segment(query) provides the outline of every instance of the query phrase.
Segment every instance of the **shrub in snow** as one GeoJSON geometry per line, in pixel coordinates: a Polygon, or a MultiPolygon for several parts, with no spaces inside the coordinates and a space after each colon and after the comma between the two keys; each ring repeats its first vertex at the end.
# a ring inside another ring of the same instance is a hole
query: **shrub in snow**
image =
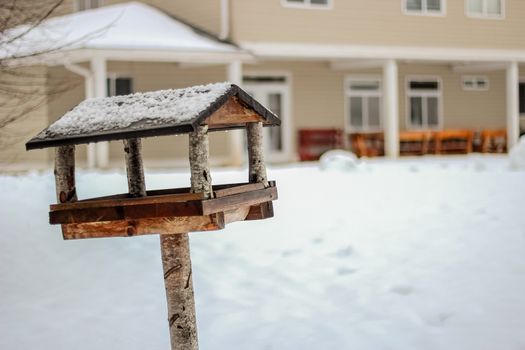
{"type": "Polygon", "coordinates": [[[336,169],[345,171],[352,170],[356,170],[358,166],[359,162],[357,156],[351,152],[343,150],[331,150],[324,153],[320,158],[320,168],[323,170],[332,169],[336,169]]]}
{"type": "Polygon", "coordinates": [[[510,164],[511,169],[518,170],[525,170],[525,135],[520,138],[520,139],[518,143],[511,149],[509,154],[510,164]]]}

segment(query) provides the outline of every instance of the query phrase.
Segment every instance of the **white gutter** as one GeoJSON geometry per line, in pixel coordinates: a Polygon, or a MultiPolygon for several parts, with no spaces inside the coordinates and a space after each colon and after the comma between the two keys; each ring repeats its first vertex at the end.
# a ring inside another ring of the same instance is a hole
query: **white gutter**
{"type": "MultiPolygon", "coordinates": [[[[85,91],[85,98],[88,99],[94,97],[94,93],[93,72],[89,69],[83,67],[79,65],[66,62],[63,66],[68,70],[81,76],[84,77],[85,91]]],[[[95,163],[96,157],[95,146],[94,142],[87,145],[87,164],[88,168],[94,168],[96,164],[95,163]]]]}
{"type": "Polygon", "coordinates": [[[219,37],[221,40],[225,40],[229,38],[230,34],[230,1],[228,0],[221,0],[221,11],[220,32],[219,37]]]}

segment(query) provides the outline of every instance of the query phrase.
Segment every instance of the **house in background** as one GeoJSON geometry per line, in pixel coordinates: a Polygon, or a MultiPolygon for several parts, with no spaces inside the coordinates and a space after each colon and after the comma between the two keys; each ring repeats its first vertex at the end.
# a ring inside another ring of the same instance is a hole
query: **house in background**
{"type": "MultiPolygon", "coordinates": [[[[45,68],[49,79],[60,77],[79,80],[79,84],[58,99],[50,99],[43,109],[24,122],[30,136],[87,97],[183,87],[211,82],[229,80],[241,86],[282,118],[281,129],[267,129],[267,160],[275,162],[298,160],[299,146],[298,131],[305,129],[330,129],[343,131],[343,144],[348,144],[348,134],[380,134],[386,156],[397,157],[400,152],[400,143],[408,132],[450,130],[504,130],[509,149],[517,142],[521,127],[525,129],[525,2],[521,0],[246,0],[150,0],[139,3],[110,0],[69,0],[60,10],[73,31],[104,24],[99,19],[113,22],[106,32],[73,48],[45,68]]],[[[143,142],[148,166],[174,165],[185,158],[187,146],[184,138],[160,137],[143,142]]],[[[240,164],[243,160],[242,133],[232,132],[211,138],[214,164],[240,164]]],[[[92,145],[79,151],[79,165],[105,167],[123,163],[120,143],[92,145]]],[[[50,154],[25,155],[21,144],[2,152],[0,161],[5,163],[16,154],[16,165],[22,167],[27,164],[49,166],[50,154]]]]}

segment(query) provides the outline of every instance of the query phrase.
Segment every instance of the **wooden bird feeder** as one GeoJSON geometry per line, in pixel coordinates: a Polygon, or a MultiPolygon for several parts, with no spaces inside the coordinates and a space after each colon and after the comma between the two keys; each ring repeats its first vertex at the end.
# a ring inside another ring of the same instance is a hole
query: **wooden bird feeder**
{"type": "Polygon", "coordinates": [[[172,349],[197,349],[195,317],[187,232],[218,230],[223,229],[226,224],[237,221],[266,219],[273,216],[272,201],[278,198],[275,182],[267,180],[262,147],[262,127],[280,125],[280,119],[237,86],[229,83],[220,83],[175,90],[167,90],[86,100],[26,143],[27,150],[50,147],[55,147],[55,179],[58,204],[51,204],[49,215],[51,224],[60,224],[64,239],[123,237],[160,233],[172,349]],[[110,140],[123,140],[125,154],[129,193],[78,200],[75,185],[75,145],[110,140]],[[191,187],[146,191],[140,139],[144,137],[181,134],[189,133],[189,160],[191,172],[191,187]],[[208,159],[209,152],[208,131],[217,131],[244,128],[247,132],[249,167],[248,182],[212,185],[208,159]]]}

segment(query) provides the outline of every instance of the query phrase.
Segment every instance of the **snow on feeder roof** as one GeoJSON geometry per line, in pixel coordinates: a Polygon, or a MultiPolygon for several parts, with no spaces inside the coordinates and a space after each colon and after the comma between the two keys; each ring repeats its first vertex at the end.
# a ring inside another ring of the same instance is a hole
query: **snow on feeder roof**
{"type": "Polygon", "coordinates": [[[244,128],[247,122],[261,122],[265,125],[280,125],[280,119],[236,85],[229,83],[217,83],[180,89],[165,90],[102,98],[93,98],[84,101],[26,143],[27,150],[41,148],[134,138],[187,133],[194,131],[198,125],[208,125],[210,131],[244,128]]]}

